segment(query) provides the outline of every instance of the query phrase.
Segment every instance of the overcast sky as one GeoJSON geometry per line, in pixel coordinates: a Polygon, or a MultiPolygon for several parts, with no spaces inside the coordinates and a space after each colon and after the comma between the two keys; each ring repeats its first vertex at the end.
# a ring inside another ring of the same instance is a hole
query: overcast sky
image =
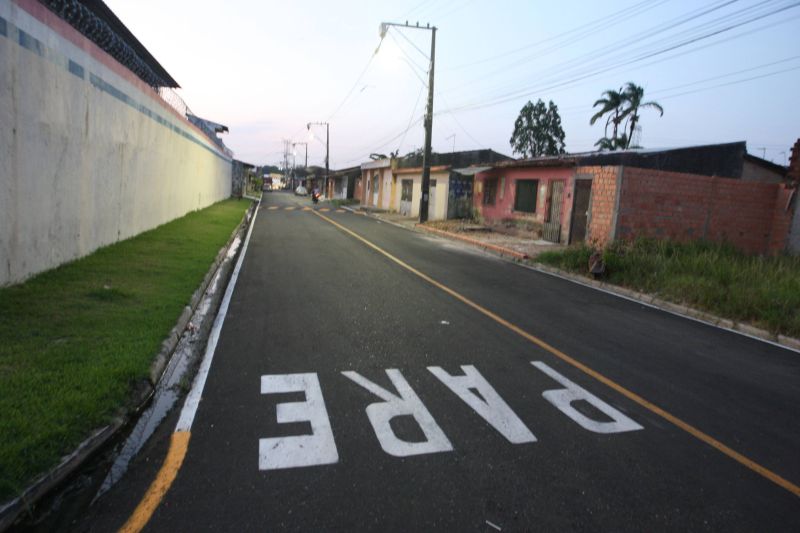
{"type": "MultiPolygon", "coordinates": [[[[437,26],[436,47],[433,149],[439,152],[488,148],[510,155],[509,139],[520,108],[530,99],[553,100],[560,109],[568,152],[588,151],[603,134],[602,120],[590,127],[592,104],[605,91],[632,81],[645,88],[645,99],[659,101],[666,112],[642,111],[640,145],[652,148],[746,140],[749,152],[780,163],[786,162],[789,148],[800,135],[800,44],[800,0],[630,0],[545,2],[530,0],[313,0],[286,2],[251,0],[106,0],[107,4],[181,85],[180,94],[196,115],[227,125],[231,132],[222,137],[238,159],[255,164],[277,164],[282,157],[282,139],[308,143],[309,164],[324,164],[324,128],[312,127],[315,137],[310,139],[306,122],[330,121],[331,169],[354,166],[368,159],[370,153],[408,152],[423,145],[422,115],[424,110],[431,31],[393,28],[381,43],[380,22],[418,22],[437,26]]],[[[304,154],[304,146],[297,146],[299,164],[304,154]]]]}

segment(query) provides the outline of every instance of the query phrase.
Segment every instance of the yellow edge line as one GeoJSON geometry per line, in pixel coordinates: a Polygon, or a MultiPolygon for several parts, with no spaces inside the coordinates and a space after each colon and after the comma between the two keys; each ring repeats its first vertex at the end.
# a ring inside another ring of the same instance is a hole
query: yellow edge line
{"type": "Polygon", "coordinates": [[[329,218],[314,211],[315,214],[417,276],[498,323],[604,384],[643,407],[707,444],[772,482],[800,497],[800,487],[753,461],[702,431],[666,411],[619,384],[517,326],[423,273],[354,232],[329,218]]]}
{"type": "Polygon", "coordinates": [[[176,477],[186,455],[190,438],[190,432],[179,431],[172,434],[168,453],[160,470],[141,501],[131,516],[119,531],[123,533],[137,533],[145,527],[176,477]]]}

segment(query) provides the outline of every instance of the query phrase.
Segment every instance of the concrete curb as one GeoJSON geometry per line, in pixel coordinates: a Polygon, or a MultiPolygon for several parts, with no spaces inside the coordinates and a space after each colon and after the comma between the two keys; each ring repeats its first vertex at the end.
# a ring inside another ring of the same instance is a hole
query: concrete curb
{"type": "Polygon", "coordinates": [[[746,323],[739,322],[721,317],[705,311],[668,301],[651,294],[645,293],[599,281],[539,263],[520,265],[533,270],[551,275],[626,299],[644,304],[663,311],[752,338],[779,346],[800,353],[800,339],[773,333],[746,323]]]}
{"type": "Polygon", "coordinates": [[[422,224],[416,224],[415,227],[428,232],[444,236],[448,238],[458,240],[495,252],[503,256],[512,257],[519,260],[525,260],[529,258],[529,255],[508,248],[474,239],[450,232],[426,226],[422,224]]]}
{"type": "MultiPolygon", "coordinates": [[[[766,342],[800,353],[800,339],[773,333],[746,323],[742,323],[687,306],[662,299],[654,295],[635,291],[627,288],[595,280],[539,263],[523,263],[515,261],[519,265],[536,271],[554,276],[617,296],[641,303],[657,309],[766,342]]],[[[417,224],[416,228],[448,238],[465,242],[496,253],[502,256],[512,257],[520,261],[531,261],[528,256],[517,251],[483,242],[453,233],[417,224]]]]}
{"type": "Polygon", "coordinates": [[[215,258],[201,284],[196,290],[162,345],[151,366],[148,379],[139,384],[133,393],[131,404],[136,406],[127,412],[117,415],[110,424],[97,430],[89,437],[78,445],[74,451],[63,458],[59,464],[36,480],[18,497],[0,505],[0,532],[10,528],[23,512],[27,511],[46,495],[59,486],[134,419],[143,409],[154,393],[155,387],[162,375],[182,335],[214,276],[228,253],[234,240],[248,228],[257,207],[255,203],[249,207],[242,220],[215,258]]]}
{"type": "Polygon", "coordinates": [[[248,209],[242,220],[223,247],[218,253],[200,285],[192,295],[189,305],[185,306],[176,324],[162,344],[161,350],[151,365],[149,380],[150,384],[153,388],[163,374],[169,360],[183,333],[215,274],[235,239],[247,228],[253,215],[256,204],[252,204],[248,209]]]}

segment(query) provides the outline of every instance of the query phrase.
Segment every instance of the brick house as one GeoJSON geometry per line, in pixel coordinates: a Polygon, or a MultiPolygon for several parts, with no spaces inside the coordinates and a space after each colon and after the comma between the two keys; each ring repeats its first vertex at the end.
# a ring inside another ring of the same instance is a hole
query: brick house
{"type": "Polygon", "coordinates": [[[746,153],[744,142],[663,150],[636,150],[579,154],[500,163],[476,175],[474,202],[476,208],[488,222],[510,219],[529,220],[541,225],[543,238],[556,242],[573,243],[587,241],[603,246],[615,239],[628,239],[643,236],[681,240],[700,239],[727,241],[748,252],[769,253],[786,249],[794,206],[791,201],[792,189],[785,183],[786,169],[746,153]]]}

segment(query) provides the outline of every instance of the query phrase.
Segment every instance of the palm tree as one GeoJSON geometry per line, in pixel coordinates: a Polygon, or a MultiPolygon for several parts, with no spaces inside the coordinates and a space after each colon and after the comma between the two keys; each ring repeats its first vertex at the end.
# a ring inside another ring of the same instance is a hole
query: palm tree
{"type": "Polygon", "coordinates": [[[628,82],[625,88],[622,92],[622,97],[627,106],[619,116],[619,120],[621,121],[627,118],[627,123],[624,130],[630,131],[623,147],[625,149],[629,148],[639,117],[639,110],[645,108],[653,108],[659,111],[661,117],[663,114],[663,107],[658,103],[653,101],[647,102],[643,102],[644,88],[632,82],[628,82]]]}
{"type": "Polygon", "coordinates": [[[604,132],[607,139],[608,135],[608,127],[609,123],[613,124],[613,132],[612,139],[616,139],[617,135],[618,127],[622,119],[622,107],[625,101],[625,94],[621,87],[619,91],[611,90],[607,90],[602,93],[603,97],[599,99],[593,104],[593,108],[598,106],[602,106],[600,110],[591,117],[590,122],[591,126],[600,118],[604,115],[608,114],[604,132]]]}
{"type": "Polygon", "coordinates": [[[604,150],[612,151],[624,148],[628,143],[627,135],[623,132],[620,136],[611,138],[605,137],[598,140],[594,145],[601,151],[606,151],[604,150]]]}

